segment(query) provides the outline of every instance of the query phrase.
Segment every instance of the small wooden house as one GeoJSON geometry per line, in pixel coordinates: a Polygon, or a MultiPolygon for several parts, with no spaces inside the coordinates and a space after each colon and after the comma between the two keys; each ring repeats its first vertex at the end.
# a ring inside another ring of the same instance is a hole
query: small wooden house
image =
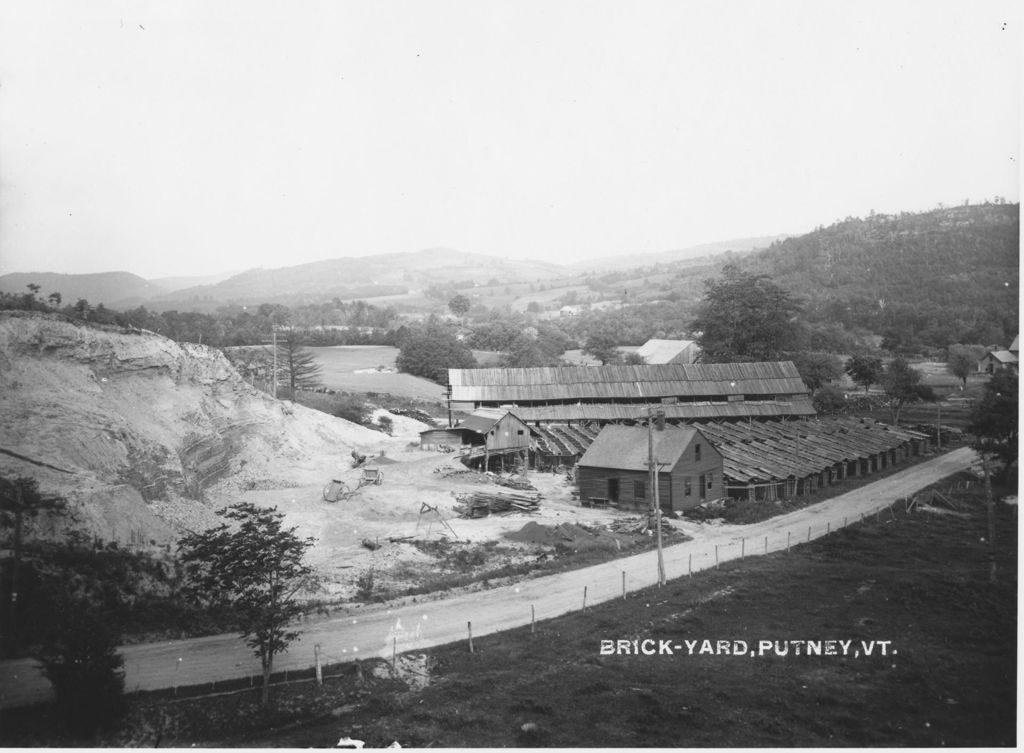
{"type": "MultiPolygon", "coordinates": [[[[648,429],[641,426],[607,425],[578,462],[577,477],[581,500],[585,502],[600,500],[623,506],[647,509],[650,505],[653,492],[649,487],[648,429]]],[[[659,467],[658,492],[660,507],[673,510],[684,510],[724,496],[722,456],[700,430],[689,426],[681,427],[668,426],[653,432],[654,457],[659,467]]]]}
{"type": "Polygon", "coordinates": [[[501,467],[505,465],[505,458],[512,460],[519,458],[524,464],[531,446],[531,440],[533,433],[528,425],[507,409],[479,409],[451,428],[430,429],[420,433],[421,447],[432,448],[442,444],[455,448],[469,446],[471,459],[482,458],[482,467],[489,468],[491,459],[497,458],[501,467]]]}
{"type": "Polygon", "coordinates": [[[1015,371],[1018,369],[1018,355],[1010,350],[990,350],[985,355],[978,363],[977,371],[980,373],[987,373],[992,374],[1000,370],[1007,369],[1011,369],[1015,371]]]}

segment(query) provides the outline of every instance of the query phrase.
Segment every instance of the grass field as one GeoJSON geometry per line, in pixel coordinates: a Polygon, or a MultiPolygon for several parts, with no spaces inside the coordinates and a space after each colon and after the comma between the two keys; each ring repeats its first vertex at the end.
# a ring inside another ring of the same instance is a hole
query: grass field
{"type": "Polygon", "coordinates": [[[327,714],[301,728],[215,741],[219,745],[324,746],[347,734],[381,747],[397,739],[403,746],[475,747],[804,746],[1014,746],[1016,722],[1016,509],[999,504],[997,544],[1001,581],[988,583],[985,514],[979,491],[956,493],[970,505],[968,516],[902,512],[850,528],[790,552],[748,559],[615,602],[541,624],[533,636],[528,628],[479,639],[471,656],[464,645],[451,645],[429,654],[431,684],[420,692],[371,691],[343,713],[327,714]],[[876,642],[871,656],[786,656],[686,655],[685,640],[719,641],[804,640],[892,641],[883,657],[876,642]],[[600,655],[601,639],[647,639],[685,645],[673,656],[600,655]]]}
{"type": "Polygon", "coordinates": [[[339,391],[365,393],[388,393],[399,397],[436,402],[444,401],[444,387],[425,379],[401,373],[384,371],[366,372],[371,369],[394,369],[398,349],[390,346],[332,346],[332,347],[310,347],[322,369],[321,379],[325,387],[339,391]]]}

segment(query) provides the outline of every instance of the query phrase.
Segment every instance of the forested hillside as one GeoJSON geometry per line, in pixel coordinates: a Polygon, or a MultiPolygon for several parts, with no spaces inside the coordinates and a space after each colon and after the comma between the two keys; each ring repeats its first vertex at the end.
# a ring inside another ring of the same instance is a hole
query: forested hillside
{"type": "Polygon", "coordinates": [[[805,301],[804,316],[809,323],[836,323],[852,330],[881,334],[892,349],[910,351],[962,342],[1007,345],[1017,333],[1019,268],[1019,204],[990,203],[947,208],[917,214],[881,215],[846,220],[799,237],[788,238],[740,261],[741,268],[770,275],[775,281],[805,301]]]}

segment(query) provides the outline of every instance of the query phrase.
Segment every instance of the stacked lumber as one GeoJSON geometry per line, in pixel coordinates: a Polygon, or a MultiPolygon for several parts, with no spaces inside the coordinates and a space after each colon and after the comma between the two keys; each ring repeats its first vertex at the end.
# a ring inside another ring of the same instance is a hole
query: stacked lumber
{"type": "Polygon", "coordinates": [[[496,476],[491,480],[496,484],[506,487],[516,489],[522,491],[532,491],[536,488],[523,477],[515,477],[505,478],[500,476],[496,476]]]}
{"type": "Polygon", "coordinates": [[[531,513],[538,509],[541,497],[539,493],[530,494],[510,492],[477,492],[457,497],[459,504],[453,508],[461,517],[468,518],[484,517],[493,514],[507,514],[517,512],[531,513]]]}

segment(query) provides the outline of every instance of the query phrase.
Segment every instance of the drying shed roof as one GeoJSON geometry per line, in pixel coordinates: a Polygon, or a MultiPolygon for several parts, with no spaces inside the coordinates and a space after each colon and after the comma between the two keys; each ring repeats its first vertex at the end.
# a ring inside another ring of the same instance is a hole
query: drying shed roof
{"type": "Polygon", "coordinates": [[[807,390],[793,362],[773,362],[720,364],[676,364],[466,369],[449,369],[449,381],[452,401],[480,402],[501,401],[513,403],[519,401],[588,399],[630,399],[643,400],[653,397],[694,397],[714,395],[785,395],[806,394],[807,390]]]}
{"type": "MultiPolygon", "coordinates": [[[[708,402],[690,402],[663,404],[658,405],[668,419],[724,419],[742,417],[812,416],[816,413],[809,396],[796,395],[784,400],[764,401],[708,402]]],[[[576,405],[523,406],[516,408],[516,415],[526,422],[611,421],[635,420],[647,415],[649,404],[583,404],[576,405]]]]}
{"type": "Polygon", "coordinates": [[[664,364],[669,363],[689,347],[696,344],[691,340],[650,339],[636,351],[636,355],[642,356],[647,364],[664,364]]]}
{"type": "MultiPolygon", "coordinates": [[[[578,464],[582,466],[628,470],[648,471],[648,428],[637,426],[610,425],[605,427],[580,459],[578,464]]],[[[654,455],[659,463],[667,463],[674,466],[695,436],[699,436],[699,431],[691,427],[677,427],[667,426],[664,430],[652,432],[654,455]]]]}

